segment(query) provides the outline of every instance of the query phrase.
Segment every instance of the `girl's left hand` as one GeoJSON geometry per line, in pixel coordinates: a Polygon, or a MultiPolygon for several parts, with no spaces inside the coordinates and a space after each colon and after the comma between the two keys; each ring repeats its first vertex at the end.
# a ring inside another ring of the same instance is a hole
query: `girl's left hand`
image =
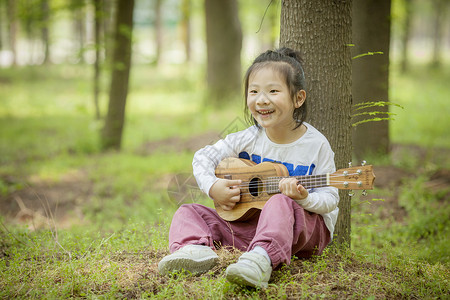
{"type": "Polygon", "coordinates": [[[301,185],[296,183],[299,181],[295,179],[295,178],[283,178],[279,183],[279,188],[282,194],[283,194],[289,197],[294,200],[301,200],[305,199],[308,195],[309,194],[307,190],[301,185]]]}

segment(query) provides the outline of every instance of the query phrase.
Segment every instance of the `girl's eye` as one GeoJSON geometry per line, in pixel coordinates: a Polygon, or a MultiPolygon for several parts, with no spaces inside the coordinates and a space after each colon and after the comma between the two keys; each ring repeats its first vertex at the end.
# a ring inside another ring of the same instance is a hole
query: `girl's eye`
{"type": "Polygon", "coordinates": [[[258,92],[255,90],[250,90],[249,93],[251,94],[255,94],[258,92]]]}
{"type": "Polygon", "coordinates": [[[277,90],[271,90],[270,93],[277,93],[279,91],[277,90]]]}

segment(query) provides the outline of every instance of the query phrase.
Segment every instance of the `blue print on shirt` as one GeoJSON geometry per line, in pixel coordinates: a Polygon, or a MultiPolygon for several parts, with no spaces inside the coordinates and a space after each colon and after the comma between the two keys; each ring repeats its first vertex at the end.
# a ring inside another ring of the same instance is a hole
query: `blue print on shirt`
{"type": "MultiPolygon", "coordinates": [[[[299,165],[294,168],[294,165],[291,163],[276,161],[272,159],[268,158],[264,158],[262,161],[276,162],[281,163],[286,166],[290,176],[295,176],[312,175],[312,173],[315,167],[315,164],[310,164],[312,165],[308,166],[299,165]]],[[[254,154],[250,156],[246,151],[239,153],[239,158],[251,160],[257,164],[261,163],[261,157],[261,156],[254,154]]]]}

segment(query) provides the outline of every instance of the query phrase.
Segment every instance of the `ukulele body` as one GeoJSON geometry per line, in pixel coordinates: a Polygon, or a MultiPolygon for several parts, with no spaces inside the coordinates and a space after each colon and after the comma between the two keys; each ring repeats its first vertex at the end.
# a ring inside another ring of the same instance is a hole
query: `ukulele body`
{"type": "Polygon", "coordinates": [[[219,216],[228,221],[243,221],[249,218],[262,209],[267,200],[274,194],[279,193],[274,187],[269,187],[266,180],[271,177],[282,176],[290,176],[284,164],[269,162],[264,162],[257,164],[249,160],[236,158],[226,158],[220,162],[215,171],[216,176],[223,179],[242,180],[241,189],[241,198],[232,210],[228,211],[223,210],[219,205],[214,204],[219,216]]]}

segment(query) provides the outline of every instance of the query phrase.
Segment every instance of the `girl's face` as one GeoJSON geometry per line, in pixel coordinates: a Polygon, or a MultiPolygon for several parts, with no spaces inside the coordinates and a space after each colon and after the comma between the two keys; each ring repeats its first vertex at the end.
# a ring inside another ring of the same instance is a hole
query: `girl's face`
{"type": "Polygon", "coordinates": [[[299,91],[293,100],[290,96],[290,88],[287,86],[286,81],[280,73],[275,70],[270,66],[266,66],[253,72],[249,77],[248,86],[247,105],[252,115],[261,126],[266,129],[266,133],[272,141],[282,143],[289,142],[298,135],[298,131],[293,130],[296,124],[293,118],[293,113],[294,109],[300,107],[304,102],[306,98],[306,94],[304,90],[299,91]]]}

